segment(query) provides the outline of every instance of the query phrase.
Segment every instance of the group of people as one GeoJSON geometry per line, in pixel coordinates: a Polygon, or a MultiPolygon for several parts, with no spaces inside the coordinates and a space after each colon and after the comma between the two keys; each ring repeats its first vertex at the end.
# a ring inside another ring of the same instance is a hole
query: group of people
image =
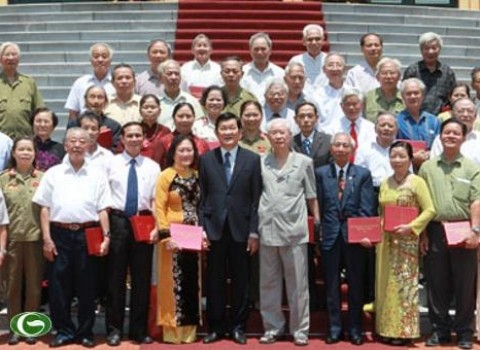
{"type": "MultiPolygon", "coordinates": [[[[473,347],[478,239],[480,232],[480,167],[477,107],[480,96],[480,68],[472,71],[472,88],[478,93],[472,101],[469,86],[456,83],[454,70],[438,60],[443,39],[431,31],[419,37],[422,60],[407,67],[401,79],[401,63],[396,59],[382,56],[383,40],[376,32],[363,35],[359,41],[365,60],[346,72],[344,57],[336,52],[323,53],[324,32],[321,26],[309,23],[302,32],[306,51],[292,58],[284,70],[269,61],[273,44],[267,33],[254,33],[249,42],[252,61],[246,64],[237,56],[225,57],[220,64],[211,60],[212,43],[206,35],[198,34],[192,41],[193,60],[182,65],[173,59],[170,45],[162,39],[152,40],[147,50],[151,68],[137,75],[130,65],[122,63],[111,68],[113,53],[107,43],[95,43],[89,51],[93,72],[75,80],[64,107],[69,111],[68,127],[63,145],[50,139],[59,119],[44,103],[34,80],[17,71],[21,51],[15,43],[0,44],[0,155],[0,190],[0,259],[9,319],[23,311],[36,311],[40,308],[42,278],[47,267],[50,314],[56,334],[49,346],[57,347],[77,342],[86,347],[94,347],[95,302],[104,301],[107,345],[118,346],[123,340],[127,283],[130,287],[129,339],[142,345],[153,342],[147,325],[150,312],[163,331],[163,341],[174,344],[195,342],[201,319],[201,296],[206,295],[207,345],[228,336],[236,343],[247,344],[246,327],[250,307],[259,307],[265,331],[258,342],[270,345],[287,335],[286,322],[282,308],[283,280],[289,308],[289,332],[296,346],[308,345],[311,312],[321,304],[315,281],[318,260],[322,264],[328,320],[326,344],[341,342],[347,333],[352,344],[363,345],[362,312],[365,303],[374,303],[377,333],[386,344],[406,345],[420,336],[418,284],[421,255],[427,284],[429,317],[433,329],[426,346],[449,344],[453,331],[460,349],[473,347]],[[382,217],[380,243],[366,236],[353,243],[349,236],[349,218],[382,217]],[[202,251],[184,250],[171,235],[171,224],[200,226],[203,231],[202,251]],[[387,231],[383,227],[386,206],[416,207],[418,216],[387,231]],[[445,224],[464,221],[471,227],[458,245],[448,246],[445,224]],[[142,218],[154,221],[146,241],[135,238],[134,221],[142,218]],[[348,284],[348,329],[342,325],[340,285],[345,278],[348,284]],[[87,254],[87,236],[92,229],[101,231],[102,240],[96,256],[87,254]],[[73,323],[70,310],[73,297],[78,297],[78,323],[73,323]],[[151,282],[157,285],[157,305],[148,305],[151,282]],[[453,299],[455,303],[455,318],[452,323],[448,311],[453,299]],[[206,254],[206,268],[202,269],[202,254],[206,254]]],[[[8,344],[17,344],[24,339],[12,333],[8,344]]],[[[23,340],[34,345],[37,339],[29,337],[23,340]]]]}

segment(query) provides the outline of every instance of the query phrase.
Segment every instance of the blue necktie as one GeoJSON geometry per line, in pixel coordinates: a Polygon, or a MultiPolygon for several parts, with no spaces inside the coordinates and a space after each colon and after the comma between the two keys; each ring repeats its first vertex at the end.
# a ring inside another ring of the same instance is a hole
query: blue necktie
{"type": "Polygon", "coordinates": [[[311,154],[311,143],[310,139],[306,138],[307,139],[304,139],[302,143],[303,143],[303,148],[304,154],[309,155],[311,154]]]}
{"type": "Polygon", "coordinates": [[[136,162],[134,158],[130,160],[130,165],[127,184],[127,191],[125,209],[125,214],[129,217],[136,214],[138,210],[138,183],[136,170],[135,166],[136,162]]]}
{"type": "Polygon", "coordinates": [[[226,179],[227,180],[227,184],[230,184],[230,182],[232,174],[232,168],[230,160],[230,156],[231,156],[230,152],[226,152],[225,155],[224,163],[226,179]]]}

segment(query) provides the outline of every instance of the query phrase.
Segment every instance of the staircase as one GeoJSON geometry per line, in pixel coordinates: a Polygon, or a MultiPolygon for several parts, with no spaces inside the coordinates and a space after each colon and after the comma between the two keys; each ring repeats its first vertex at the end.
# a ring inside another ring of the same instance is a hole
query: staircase
{"type": "MultiPolygon", "coordinates": [[[[321,3],[309,1],[301,2],[286,2],[275,0],[260,1],[250,0],[236,0],[230,1],[220,0],[210,1],[188,0],[180,0],[175,43],[175,59],[184,62],[192,59],[191,48],[191,41],[198,33],[204,33],[212,39],[213,49],[213,59],[219,61],[230,55],[239,55],[246,63],[251,60],[248,43],[251,35],[261,31],[268,33],[273,41],[273,53],[270,60],[281,66],[285,66],[291,57],[306,49],[302,46],[302,29],[306,24],[313,23],[325,26],[321,3]]],[[[328,51],[328,41],[322,50],[328,51]]]]}

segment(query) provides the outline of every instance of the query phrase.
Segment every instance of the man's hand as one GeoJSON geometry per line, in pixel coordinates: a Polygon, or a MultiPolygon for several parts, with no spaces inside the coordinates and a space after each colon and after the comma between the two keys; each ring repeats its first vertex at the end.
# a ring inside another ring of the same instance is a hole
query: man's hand
{"type": "Polygon", "coordinates": [[[373,246],[372,241],[371,243],[370,239],[365,237],[366,238],[364,238],[359,242],[361,246],[363,246],[365,248],[372,248],[373,246]]]}
{"type": "Polygon", "coordinates": [[[150,232],[149,237],[150,237],[149,242],[151,244],[153,244],[157,242],[159,238],[158,230],[155,228],[150,232]]]}
{"type": "Polygon", "coordinates": [[[259,238],[249,237],[247,243],[247,252],[251,255],[255,254],[258,250],[259,244],[259,238]]]}
{"type": "Polygon", "coordinates": [[[51,240],[45,240],[43,244],[43,254],[46,259],[51,262],[53,262],[56,255],[58,255],[55,244],[54,244],[53,240],[49,239],[51,240]]]}
{"type": "Polygon", "coordinates": [[[464,240],[465,248],[468,249],[475,249],[478,247],[479,243],[478,237],[476,233],[472,232],[471,233],[468,237],[467,236],[464,240]]]}
{"type": "Polygon", "coordinates": [[[427,233],[425,231],[421,233],[420,238],[419,246],[420,252],[422,256],[425,256],[428,252],[429,241],[427,233]]]}
{"type": "Polygon", "coordinates": [[[108,254],[109,249],[110,239],[105,237],[103,241],[100,246],[100,251],[97,256],[104,256],[108,254]]]}

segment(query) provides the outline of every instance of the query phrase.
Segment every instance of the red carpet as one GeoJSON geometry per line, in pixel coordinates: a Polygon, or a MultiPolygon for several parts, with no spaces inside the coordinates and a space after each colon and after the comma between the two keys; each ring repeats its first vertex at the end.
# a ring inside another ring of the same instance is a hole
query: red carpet
{"type": "MultiPolygon", "coordinates": [[[[247,62],[251,60],[248,47],[248,40],[251,35],[257,32],[263,31],[269,34],[274,43],[271,60],[281,66],[285,66],[291,57],[305,50],[302,44],[302,30],[305,25],[311,23],[319,24],[325,27],[323,19],[322,6],[320,2],[288,2],[269,0],[236,0],[232,1],[220,0],[211,1],[191,0],[180,0],[178,16],[174,58],[180,61],[184,62],[192,59],[191,48],[191,41],[198,33],[204,33],[212,39],[213,45],[213,52],[212,59],[218,61],[229,55],[238,55],[247,62]]],[[[328,51],[329,45],[326,41],[323,50],[328,51]]]]}

